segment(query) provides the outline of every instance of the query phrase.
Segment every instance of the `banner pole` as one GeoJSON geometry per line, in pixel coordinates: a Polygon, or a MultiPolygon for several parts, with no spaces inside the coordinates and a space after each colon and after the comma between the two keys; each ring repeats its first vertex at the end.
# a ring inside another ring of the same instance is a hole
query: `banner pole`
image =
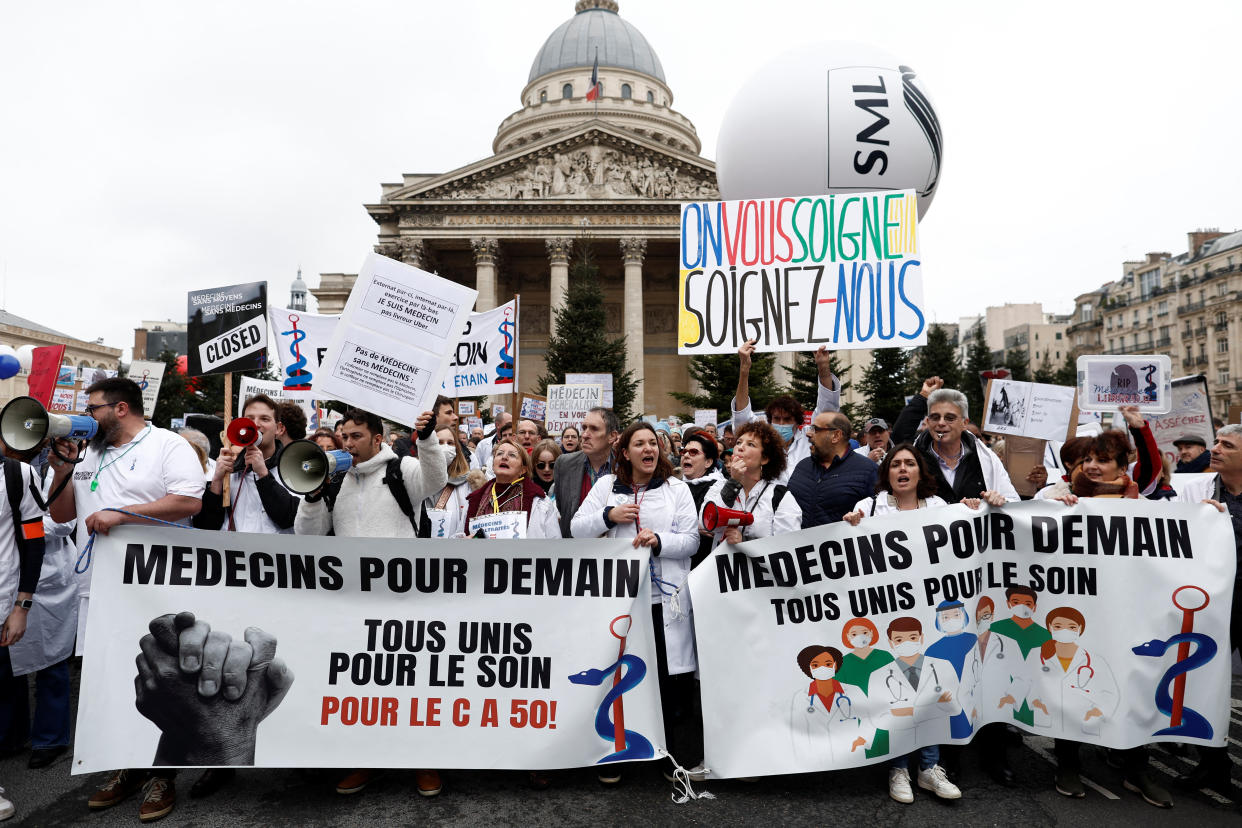
{"type": "MultiPolygon", "coordinates": [[[[229,372],[224,375],[224,430],[220,436],[223,447],[229,445],[227,433],[232,416],[233,373],[229,372]]],[[[227,509],[230,505],[230,491],[231,473],[225,476],[222,485],[222,505],[227,509]]]]}
{"type": "Polygon", "coordinates": [[[510,410],[515,430],[519,412],[517,407],[520,385],[519,373],[520,351],[519,341],[521,332],[520,313],[520,294],[514,293],[515,312],[514,357],[514,381],[510,404],[510,410]]]}

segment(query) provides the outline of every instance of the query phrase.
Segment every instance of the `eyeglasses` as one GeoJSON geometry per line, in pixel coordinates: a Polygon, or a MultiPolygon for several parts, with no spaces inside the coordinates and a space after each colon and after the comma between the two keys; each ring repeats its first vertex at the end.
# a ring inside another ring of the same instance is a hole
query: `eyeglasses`
{"type": "Polygon", "coordinates": [[[814,433],[837,431],[842,431],[840,428],[828,426],[819,426],[812,423],[809,427],[814,433]]]}
{"type": "Polygon", "coordinates": [[[89,415],[93,415],[93,412],[97,409],[115,406],[119,404],[120,401],[85,406],[85,412],[89,415]]]}
{"type": "Polygon", "coordinates": [[[550,469],[554,467],[554,462],[537,462],[535,465],[537,469],[542,470],[546,469],[550,469]]]}

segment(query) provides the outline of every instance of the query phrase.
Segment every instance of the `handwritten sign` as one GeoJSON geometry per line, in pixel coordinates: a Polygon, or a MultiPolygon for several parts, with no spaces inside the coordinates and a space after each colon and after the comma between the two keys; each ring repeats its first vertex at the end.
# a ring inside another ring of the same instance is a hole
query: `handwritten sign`
{"type": "Polygon", "coordinates": [[[1215,436],[1207,384],[1202,375],[1172,379],[1171,385],[1171,405],[1167,414],[1147,418],[1162,455],[1175,464],[1178,459],[1178,452],[1173,442],[1183,436],[1197,436],[1203,438],[1208,448],[1213,445],[1215,436]]]}
{"type": "Polygon", "coordinates": [[[705,427],[710,425],[714,425],[717,421],[717,411],[714,409],[696,409],[694,413],[694,425],[701,427],[705,427]]]}
{"type": "Polygon", "coordinates": [[[545,417],[546,428],[551,436],[559,436],[565,427],[572,425],[579,428],[589,409],[602,406],[603,394],[603,387],[600,383],[592,385],[547,385],[547,405],[545,417]]]}
{"type": "Polygon", "coordinates": [[[603,407],[610,408],[614,407],[613,375],[602,373],[565,373],[565,385],[588,385],[599,384],[603,386],[603,407]]]}
{"type": "Polygon", "coordinates": [[[984,416],[984,432],[1059,441],[1066,440],[1073,417],[1075,389],[1070,387],[1006,380],[992,380],[989,384],[984,416]]]}
{"type": "Polygon", "coordinates": [[[522,394],[519,400],[519,419],[525,419],[537,422],[543,422],[545,419],[547,406],[546,397],[535,395],[530,395],[522,394]]]}
{"type": "Polygon", "coordinates": [[[914,190],[684,204],[681,211],[678,354],[733,354],[746,339],[755,338],[760,351],[814,350],[823,344],[837,350],[911,346],[926,343],[926,324],[917,233],[917,200],[914,190]]]}

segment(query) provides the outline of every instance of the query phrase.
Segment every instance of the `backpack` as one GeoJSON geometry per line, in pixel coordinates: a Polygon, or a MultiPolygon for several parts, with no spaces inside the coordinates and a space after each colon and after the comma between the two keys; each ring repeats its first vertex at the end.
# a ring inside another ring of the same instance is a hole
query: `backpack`
{"type": "MultiPolygon", "coordinates": [[[[383,483],[387,485],[403,514],[409,518],[416,535],[419,536],[419,518],[416,514],[408,492],[405,487],[401,471],[401,461],[403,459],[399,456],[391,458],[386,465],[383,483]]],[[[344,478],[344,473],[332,479],[324,496],[325,504],[330,512],[333,510],[335,502],[344,478]]]]}
{"type": "MultiPolygon", "coordinates": [[[[17,545],[20,552],[24,553],[26,544],[25,535],[22,528],[21,505],[24,482],[20,461],[5,457],[3,471],[6,488],[17,545]]],[[[47,507],[38,488],[35,484],[32,476],[30,489],[39,507],[45,511],[47,507]]]]}

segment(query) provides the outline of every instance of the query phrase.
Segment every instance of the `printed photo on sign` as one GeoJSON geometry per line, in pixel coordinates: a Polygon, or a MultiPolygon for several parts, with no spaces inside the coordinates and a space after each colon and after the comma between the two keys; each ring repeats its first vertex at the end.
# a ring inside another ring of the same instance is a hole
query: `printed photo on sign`
{"type": "Polygon", "coordinates": [[[1067,439],[1076,392],[1074,388],[1047,384],[995,379],[988,384],[989,396],[985,404],[984,432],[1060,441],[1067,439]]]}
{"type": "Polygon", "coordinates": [[[679,289],[678,354],[732,354],[748,339],[755,338],[760,351],[814,350],[823,344],[834,350],[916,346],[926,342],[926,320],[917,229],[917,198],[913,190],[721,202],[694,202],[682,205],[679,289]]]}
{"type": "Polygon", "coordinates": [[[267,336],[266,301],[266,282],[254,282],[189,292],[187,296],[188,311],[187,324],[188,376],[262,369],[266,363],[267,336]]]}
{"type": "Polygon", "coordinates": [[[57,377],[56,384],[61,385],[74,385],[77,381],[77,368],[71,364],[65,364],[60,367],[57,377]]]}
{"type": "Polygon", "coordinates": [[[1110,356],[1081,356],[1077,361],[1079,384],[1079,405],[1085,411],[1111,411],[1120,406],[1136,405],[1144,414],[1164,414],[1170,410],[1171,361],[1167,355],[1132,355],[1110,356]]]}

